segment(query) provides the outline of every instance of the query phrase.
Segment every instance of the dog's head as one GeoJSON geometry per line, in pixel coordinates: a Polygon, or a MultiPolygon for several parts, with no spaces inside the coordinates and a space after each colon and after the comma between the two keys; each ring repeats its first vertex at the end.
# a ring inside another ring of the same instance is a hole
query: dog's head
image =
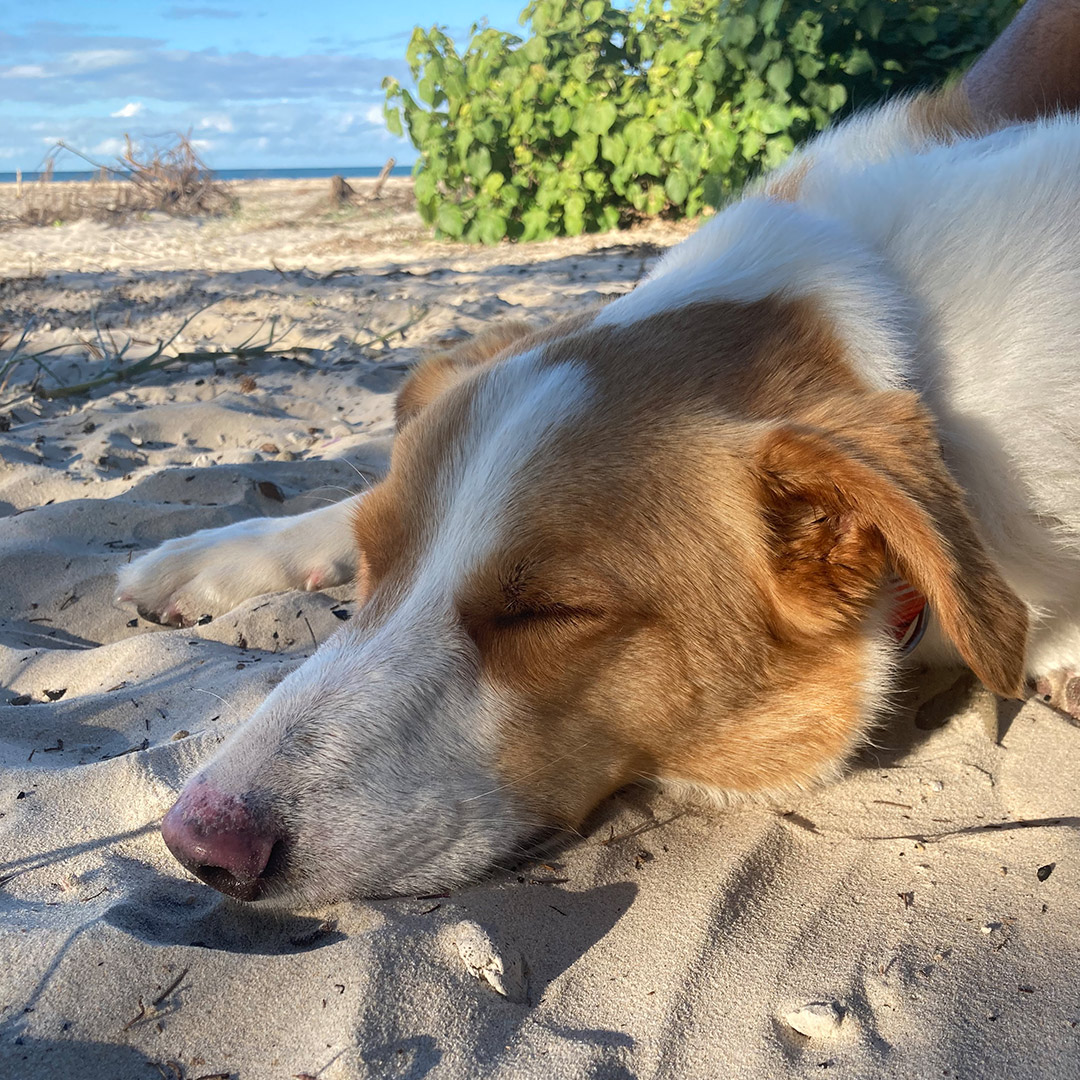
{"type": "Polygon", "coordinates": [[[418,368],[400,393],[398,435],[388,477],[359,502],[354,524],[360,560],[358,615],[276,690],[191,784],[167,819],[215,832],[227,857],[196,872],[231,895],[309,902],[343,896],[425,892],[473,879],[513,857],[545,830],[576,827],[608,793],[643,777],[680,781],[731,794],[792,790],[832,775],[863,737],[887,689],[894,656],[882,630],[889,614],[882,584],[895,569],[926,596],[947,638],[989,687],[1007,695],[1020,688],[1027,613],[987,556],[941,457],[933,426],[912,394],[869,389],[860,382],[826,319],[806,303],[772,299],[753,303],[703,303],[620,325],[583,316],[543,334],[516,325],[498,330],[418,368]]]}

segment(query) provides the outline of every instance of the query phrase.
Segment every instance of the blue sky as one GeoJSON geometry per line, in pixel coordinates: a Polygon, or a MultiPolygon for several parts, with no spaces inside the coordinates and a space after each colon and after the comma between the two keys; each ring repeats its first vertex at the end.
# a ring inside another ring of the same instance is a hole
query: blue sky
{"type": "MultiPolygon", "coordinates": [[[[381,121],[381,79],[388,74],[407,80],[404,52],[413,25],[447,25],[457,41],[471,23],[485,17],[494,26],[514,32],[524,0],[296,0],[161,2],[157,0],[35,0],[13,3],[0,1],[0,171],[36,168],[51,145],[60,138],[104,162],[119,151],[125,131],[137,137],[190,129],[209,165],[219,168],[380,165],[391,155],[408,164],[415,158],[410,144],[389,136],[381,121]]],[[[58,168],[80,168],[78,160],[66,157],[58,168]]]]}

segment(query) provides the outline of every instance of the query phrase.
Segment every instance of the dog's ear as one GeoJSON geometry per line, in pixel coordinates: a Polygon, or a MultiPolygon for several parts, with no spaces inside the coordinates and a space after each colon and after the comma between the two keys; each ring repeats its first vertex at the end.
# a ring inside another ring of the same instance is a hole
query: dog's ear
{"type": "Polygon", "coordinates": [[[779,426],[762,435],[756,449],[756,470],[775,587],[774,603],[784,632],[814,636],[855,622],[868,610],[891,567],[922,592],[963,659],[989,688],[1005,697],[1021,695],[1028,622],[1026,606],[1007,585],[979,538],[961,492],[944,465],[932,423],[914,395],[896,391],[827,404],[806,426],[779,426]]]}
{"type": "Polygon", "coordinates": [[[413,370],[397,395],[395,406],[395,419],[399,431],[429,404],[476,367],[490,362],[516,343],[534,332],[529,325],[520,321],[507,321],[493,325],[474,337],[450,349],[427,357],[413,370]]]}

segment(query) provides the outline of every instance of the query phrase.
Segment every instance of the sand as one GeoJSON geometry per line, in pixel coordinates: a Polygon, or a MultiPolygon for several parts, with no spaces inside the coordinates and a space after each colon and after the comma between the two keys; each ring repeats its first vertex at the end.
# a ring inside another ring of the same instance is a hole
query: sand
{"type": "Polygon", "coordinates": [[[632,287],[660,249],[686,233],[687,226],[481,252],[428,241],[400,186],[387,204],[333,216],[309,212],[323,186],[281,181],[247,186],[239,216],[198,224],[152,218],[117,229],[91,223],[0,232],[1,365],[31,317],[30,350],[50,348],[48,375],[24,361],[0,393],[0,585],[0,1076],[86,1078],[504,1078],[1047,1077],[1080,1077],[1080,729],[1041,702],[1002,704],[961,674],[913,680],[887,727],[841,782],[778,806],[703,807],[640,789],[620,793],[599,810],[582,839],[546,860],[446,896],[358,903],[278,917],[225,899],[185,874],[164,849],[155,825],[195,765],[354,608],[349,592],[265,596],[203,626],[166,631],[111,605],[114,571],[134,552],[187,532],[252,516],[295,513],[359,489],[386,465],[393,389],[423,347],[509,315],[541,321],[632,287]],[[93,351],[134,338],[128,356],[144,356],[204,306],[175,343],[183,352],[265,338],[268,318],[306,353],[178,363],[139,380],[56,401],[28,396],[24,386],[89,381],[110,366],[93,351]]]}

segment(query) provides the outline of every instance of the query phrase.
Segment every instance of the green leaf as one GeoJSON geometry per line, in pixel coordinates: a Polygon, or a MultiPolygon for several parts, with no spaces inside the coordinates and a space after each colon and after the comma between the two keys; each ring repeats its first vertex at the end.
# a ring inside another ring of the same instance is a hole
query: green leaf
{"type": "Polygon", "coordinates": [[[435,220],[436,225],[441,233],[453,239],[459,239],[464,232],[465,220],[461,209],[457,204],[450,202],[443,202],[438,209],[435,220]]]}
{"type": "Polygon", "coordinates": [[[414,194],[416,201],[420,204],[428,204],[436,198],[436,181],[430,171],[424,170],[414,176],[414,194]]]}
{"type": "Polygon", "coordinates": [[[539,207],[534,206],[526,210],[522,215],[523,232],[521,237],[522,241],[527,241],[544,238],[549,234],[548,229],[550,221],[550,217],[547,211],[539,207]]]}
{"type": "Polygon", "coordinates": [[[664,189],[670,202],[677,206],[683,205],[689,193],[690,185],[686,174],[681,170],[674,170],[665,180],[664,189]]]}
{"type": "Polygon", "coordinates": [[[707,175],[703,183],[703,196],[705,203],[716,208],[720,207],[726,196],[726,187],[722,175],[717,173],[707,175]]]}
{"type": "Polygon", "coordinates": [[[658,184],[654,184],[649,187],[646,195],[645,206],[645,211],[650,217],[660,213],[664,208],[666,201],[666,194],[663,186],[658,184]]]}
{"type": "Polygon", "coordinates": [[[880,36],[885,20],[885,13],[880,3],[872,2],[864,5],[860,11],[859,20],[861,25],[871,38],[876,39],[880,36]]]}
{"type": "Polygon", "coordinates": [[[468,155],[466,166],[469,174],[474,182],[480,182],[490,173],[492,161],[490,153],[486,147],[482,146],[468,155]]]}
{"type": "Polygon", "coordinates": [[[492,171],[485,178],[482,185],[482,191],[490,197],[494,197],[501,190],[505,183],[505,178],[500,172],[492,171]]]}
{"type": "Polygon", "coordinates": [[[864,48],[854,50],[841,69],[850,76],[857,76],[874,70],[874,64],[868,51],[864,48]]]}
{"type": "Polygon", "coordinates": [[[609,204],[601,208],[598,217],[598,224],[601,229],[608,230],[615,228],[618,225],[620,217],[619,209],[615,206],[609,204]]]}
{"type": "Polygon", "coordinates": [[[779,104],[770,104],[761,110],[758,116],[758,124],[761,131],[767,134],[773,134],[785,130],[791,121],[791,110],[786,106],[779,104]]]}
{"type": "Polygon", "coordinates": [[[593,113],[592,131],[601,135],[606,134],[614,124],[618,116],[618,111],[614,103],[606,100],[600,102],[596,107],[593,113]]]}
{"type": "Polygon", "coordinates": [[[700,113],[707,114],[711,111],[716,94],[716,90],[715,86],[707,82],[703,82],[699,84],[692,98],[693,103],[700,113]]]}
{"type": "Polygon", "coordinates": [[[505,237],[507,230],[507,222],[505,217],[497,212],[488,210],[476,216],[475,223],[480,241],[487,246],[496,244],[505,237]]]}
{"type": "Polygon", "coordinates": [[[603,0],[586,0],[582,7],[582,14],[586,23],[593,23],[600,19],[604,13],[605,4],[603,0]]]}
{"type": "Polygon", "coordinates": [[[627,144],[621,133],[603,136],[600,143],[602,154],[605,160],[613,165],[619,165],[624,161],[627,151],[627,144]]]}
{"type": "Polygon", "coordinates": [[[584,221],[585,199],[580,193],[574,193],[568,197],[564,206],[563,219],[567,235],[575,236],[584,231],[584,221]]]}
{"type": "Polygon", "coordinates": [[[828,89],[828,108],[830,112],[837,112],[847,103],[847,90],[842,84],[833,84],[828,89]]]}
{"type": "Polygon", "coordinates": [[[573,151],[582,166],[592,165],[596,161],[598,154],[598,138],[594,135],[585,135],[575,141],[573,151]]]}
{"type": "Polygon", "coordinates": [[[770,64],[766,72],[766,82],[775,90],[786,97],[787,91],[793,79],[794,69],[791,59],[786,56],[770,64]]]}
{"type": "Polygon", "coordinates": [[[741,14],[728,19],[726,28],[722,39],[723,44],[731,48],[745,48],[752,42],[757,30],[757,25],[752,15],[746,14],[741,14]]]}
{"type": "Polygon", "coordinates": [[[770,170],[779,166],[789,155],[793,147],[793,141],[787,135],[779,135],[767,140],[762,161],[764,169],[770,170]]]}
{"type": "Polygon", "coordinates": [[[585,172],[582,177],[584,185],[590,191],[599,196],[603,196],[606,192],[608,186],[606,178],[603,172],[597,169],[590,169],[585,172]]]}
{"type": "Polygon", "coordinates": [[[749,161],[755,158],[764,146],[765,138],[763,134],[757,130],[748,130],[743,134],[741,142],[741,148],[743,156],[749,161]]]}

